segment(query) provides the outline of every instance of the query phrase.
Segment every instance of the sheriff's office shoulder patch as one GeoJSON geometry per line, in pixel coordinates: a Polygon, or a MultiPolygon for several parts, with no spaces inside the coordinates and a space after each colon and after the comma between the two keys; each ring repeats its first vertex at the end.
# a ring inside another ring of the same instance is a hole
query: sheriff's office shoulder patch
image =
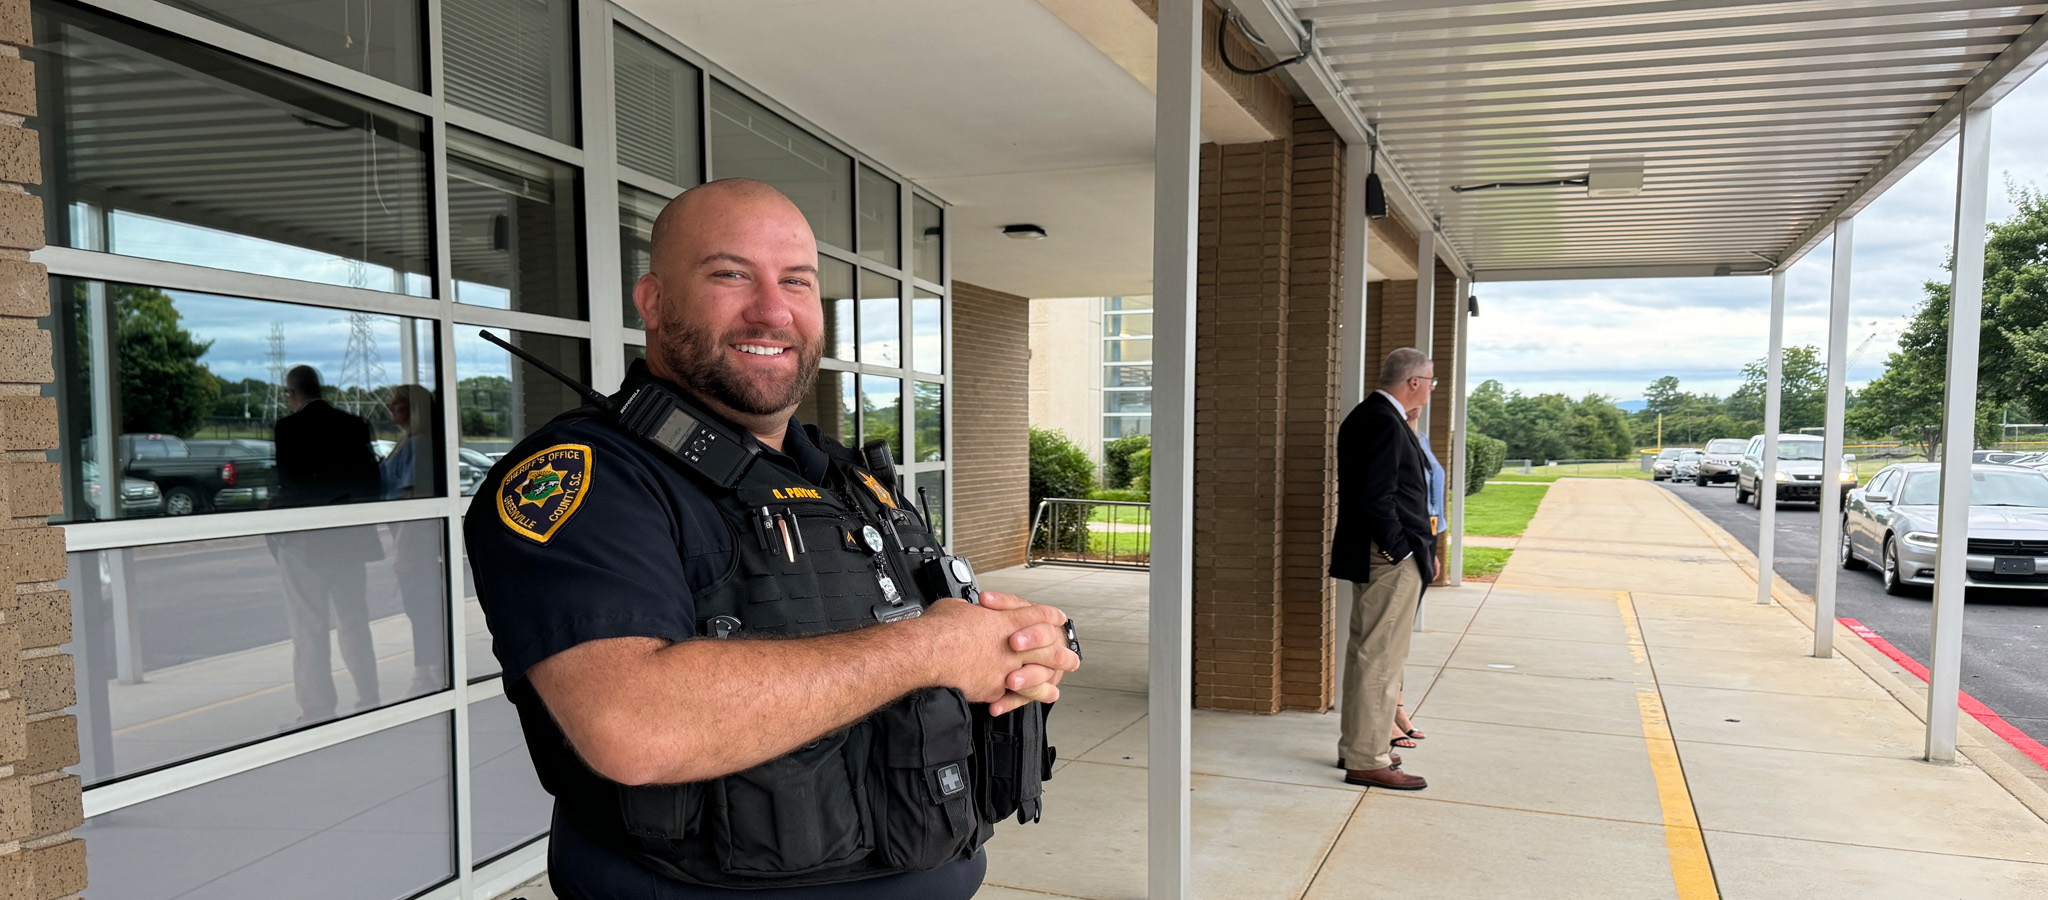
{"type": "Polygon", "coordinates": [[[859,477],[865,485],[875,496],[879,502],[890,508],[897,508],[897,504],[888,490],[871,475],[865,471],[856,470],[859,477]]]}
{"type": "Polygon", "coordinates": [[[590,446],[578,444],[558,444],[533,454],[509,470],[501,481],[498,493],[498,514],[506,526],[516,533],[544,545],[577,509],[589,487],[593,455],[590,446]]]}

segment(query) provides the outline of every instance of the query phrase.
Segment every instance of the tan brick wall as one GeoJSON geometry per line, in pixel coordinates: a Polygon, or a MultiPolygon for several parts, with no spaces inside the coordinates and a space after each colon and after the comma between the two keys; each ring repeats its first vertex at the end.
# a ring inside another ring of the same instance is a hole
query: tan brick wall
{"type": "Polygon", "coordinates": [[[1290,237],[1292,242],[1286,343],[1287,357],[1283,499],[1282,576],[1283,645],[1281,703],[1284,708],[1322,710],[1333,701],[1334,582],[1326,576],[1335,517],[1335,440],[1341,285],[1343,266],[1343,143],[1315,109],[1304,104],[1295,109],[1290,237]]]}
{"type": "Polygon", "coordinates": [[[50,337],[37,320],[49,312],[47,275],[42,266],[28,261],[28,252],[43,246],[41,201],[25,192],[22,184],[40,182],[39,145],[20,117],[34,112],[34,69],[18,52],[29,41],[27,0],[0,0],[0,561],[9,584],[0,587],[0,883],[8,900],[52,900],[77,894],[86,887],[84,844],[69,833],[82,823],[79,781],[58,771],[79,759],[75,718],[64,711],[75,701],[71,660],[56,649],[71,636],[69,597],[54,587],[66,568],[62,531],[47,524],[46,516],[61,510],[56,469],[44,452],[57,446],[56,408],[43,394],[53,376],[50,337]]]}
{"type": "Polygon", "coordinates": [[[948,526],[950,548],[984,572],[1025,563],[1028,537],[1029,441],[1029,300],[1025,298],[958,281],[953,284],[952,415],[953,520],[948,526]]]}

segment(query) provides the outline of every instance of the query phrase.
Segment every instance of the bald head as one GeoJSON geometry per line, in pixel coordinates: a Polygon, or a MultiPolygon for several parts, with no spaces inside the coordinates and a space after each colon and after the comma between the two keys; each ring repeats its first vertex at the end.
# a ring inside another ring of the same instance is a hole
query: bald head
{"type": "Polygon", "coordinates": [[[801,212],[787,196],[768,183],[753,179],[736,177],[712,181],[684,191],[666,204],[653,225],[650,241],[657,271],[661,268],[659,261],[666,252],[677,252],[669,244],[676,239],[688,237],[728,216],[769,214],[802,223],[805,238],[815,242],[801,212]]]}

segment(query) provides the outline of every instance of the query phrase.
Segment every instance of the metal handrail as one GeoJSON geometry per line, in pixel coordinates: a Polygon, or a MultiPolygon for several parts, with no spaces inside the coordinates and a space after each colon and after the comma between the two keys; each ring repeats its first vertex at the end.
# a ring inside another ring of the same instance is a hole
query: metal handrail
{"type": "Polygon", "coordinates": [[[1027,567],[1051,564],[1130,569],[1149,569],[1149,502],[1048,498],[1041,501],[1033,517],[1027,545],[1027,567]],[[1123,522],[1112,512],[1108,530],[1096,532],[1091,521],[1095,507],[1132,508],[1139,510],[1137,521],[1123,522]],[[1133,533],[1146,535],[1142,545],[1135,538],[1127,548],[1120,536],[1133,533]],[[1099,533],[1104,535],[1102,552],[1097,553],[1090,538],[1099,533]],[[1120,531],[1125,524],[1141,530],[1135,532],[1120,531]]]}

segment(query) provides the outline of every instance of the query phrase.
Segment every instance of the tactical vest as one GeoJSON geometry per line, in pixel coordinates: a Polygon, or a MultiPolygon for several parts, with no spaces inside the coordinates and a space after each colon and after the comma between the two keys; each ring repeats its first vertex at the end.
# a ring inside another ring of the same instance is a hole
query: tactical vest
{"type": "MultiPolygon", "coordinates": [[[[950,687],[917,690],[857,723],[753,768],[704,782],[630,787],[605,779],[582,762],[526,682],[506,688],[520,702],[522,727],[540,780],[579,831],[664,876],[688,883],[735,888],[788,887],[845,882],[937,867],[973,855],[1003,818],[1038,820],[1042,781],[1050,778],[1055,752],[1045,741],[1046,705],[1035,704],[997,718],[950,687]]],[[[808,430],[808,435],[832,459],[825,485],[817,485],[763,456],[730,491],[699,480],[731,531],[732,560],[723,577],[695,594],[699,637],[732,638],[823,635],[907,617],[945,595],[930,572],[942,551],[925,522],[893,487],[853,462],[854,454],[808,430]]]]}

